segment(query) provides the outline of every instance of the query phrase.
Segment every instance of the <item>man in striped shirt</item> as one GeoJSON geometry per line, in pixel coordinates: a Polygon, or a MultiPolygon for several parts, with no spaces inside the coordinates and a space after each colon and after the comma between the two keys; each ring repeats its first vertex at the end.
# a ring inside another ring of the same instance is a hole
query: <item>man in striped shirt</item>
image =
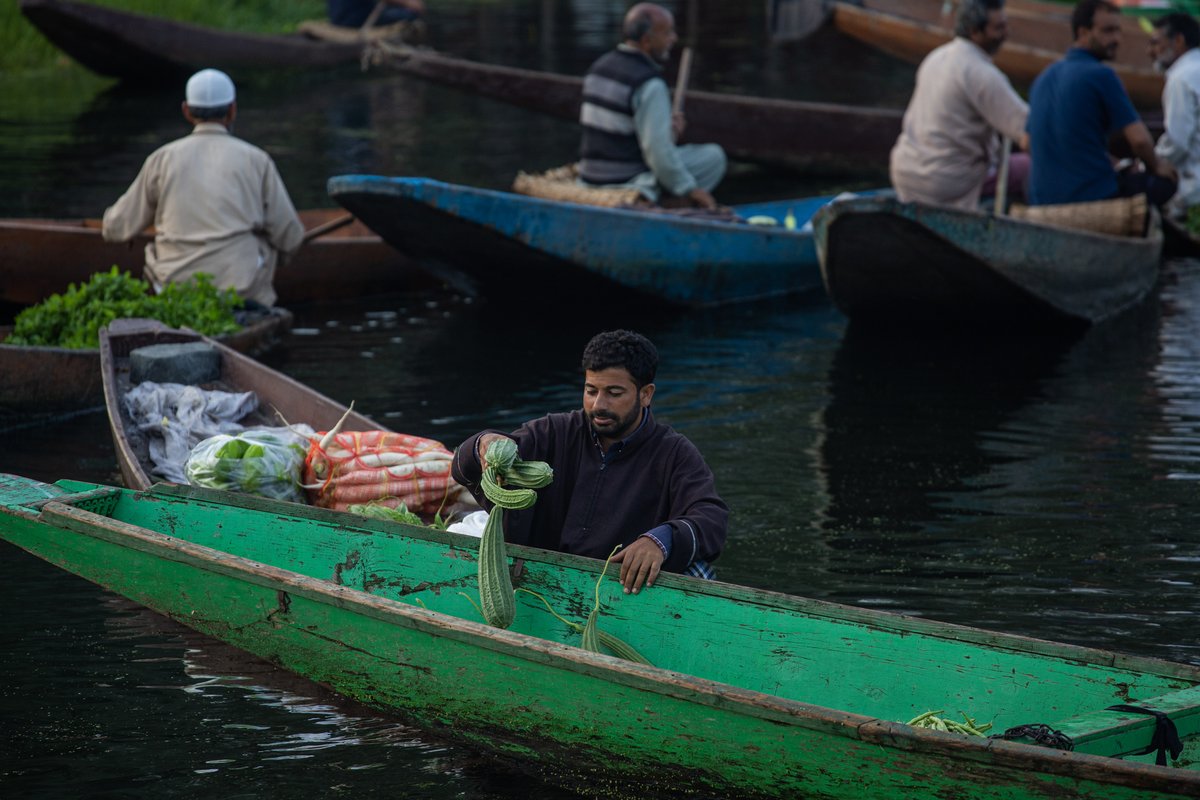
{"type": "Polygon", "coordinates": [[[583,129],[579,177],[587,185],[634,187],[650,202],[715,209],[716,202],[711,193],[725,173],[726,156],[719,144],[676,144],[686,125],[682,114],[672,114],[670,94],[662,75],[661,64],[667,60],[677,39],[673,15],[661,6],[642,2],[630,8],[623,23],[623,43],[597,60],[585,75],[580,119],[583,129]]]}

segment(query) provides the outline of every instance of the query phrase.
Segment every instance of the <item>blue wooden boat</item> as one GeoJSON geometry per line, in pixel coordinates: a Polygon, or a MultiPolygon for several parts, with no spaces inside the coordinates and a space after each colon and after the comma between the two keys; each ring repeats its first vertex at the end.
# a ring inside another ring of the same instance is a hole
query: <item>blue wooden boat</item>
{"type": "Polygon", "coordinates": [[[686,306],[708,306],[821,289],[821,276],[808,218],[832,197],[812,197],[733,207],[739,217],[770,216],[780,224],[766,226],[694,216],[547,200],[524,195],[452,184],[426,178],[346,175],[333,177],[327,186],[331,196],[394,247],[417,260],[456,289],[472,294],[518,292],[524,295],[561,291],[571,285],[598,291],[635,290],[646,296],[686,306]],[[796,219],[795,230],[783,225],[789,213],[796,219]]]}

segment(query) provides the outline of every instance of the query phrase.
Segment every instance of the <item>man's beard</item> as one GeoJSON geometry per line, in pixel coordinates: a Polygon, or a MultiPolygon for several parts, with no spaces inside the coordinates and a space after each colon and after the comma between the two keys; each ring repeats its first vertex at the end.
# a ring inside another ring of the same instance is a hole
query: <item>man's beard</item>
{"type": "Polygon", "coordinates": [[[589,413],[588,417],[593,430],[596,434],[607,438],[618,439],[624,438],[627,434],[631,432],[640,419],[642,411],[640,406],[633,410],[629,416],[622,418],[606,413],[589,413]],[[617,423],[608,434],[596,426],[597,420],[617,423]]]}

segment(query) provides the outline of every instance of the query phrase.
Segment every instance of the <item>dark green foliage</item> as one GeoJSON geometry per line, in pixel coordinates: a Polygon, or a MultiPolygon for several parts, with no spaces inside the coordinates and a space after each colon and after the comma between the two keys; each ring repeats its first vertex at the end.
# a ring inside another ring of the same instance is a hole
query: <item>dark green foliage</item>
{"type": "Polygon", "coordinates": [[[1186,221],[1186,227],[1188,231],[1194,235],[1200,235],[1200,205],[1188,207],[1186,221]]]}
{"type": "Polygon", "coordinates": [[[65,292],[51,296],[41,303],[23,310],[16,316],[13,333],[6,344],[52,346],[79,349],[98,347],[99,331],[115,319],[126,317],[156,318],[170,327],[188,327],[206,335],[217,336],[237,331],[239,327],[232,312],[244,304],[233,290],[219,290],[212,283],[210,276],[201,274],[187,284],[169,284],[159,296],[152,294],[148,283],[114,267],[108,272],[98,272],[86,283],[78,286],[71,284],[65,292]]]}

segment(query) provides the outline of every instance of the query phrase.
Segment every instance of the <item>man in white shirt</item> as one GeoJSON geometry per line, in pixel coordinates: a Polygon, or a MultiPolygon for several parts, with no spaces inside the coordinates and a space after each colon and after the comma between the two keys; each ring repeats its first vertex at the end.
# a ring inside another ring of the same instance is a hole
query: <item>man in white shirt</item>
{"type": "Polygon", "coordinates": [[[265,306],[272,306],[277,298],[273,287],[274,269],[301,246],[305,232],[272,159],[262,150],[230,134],[237,111],[234,84],[225,73],[207,68],[190,77],[186,87],[183,115],[194,127],[191,135],[162,146],[148,157],[133,184],[104,214],[102,231],[105,241],[127,241],[153,223],[156,239],[145,247],[145,274],[157,290],[172,282],[185,282],[200,272],[211,275],[216,287],[233,289],[245,300],[265,306]]]}
{"type": "Polygon", "coordinates": [[[1168,213],[1182,217],[1188,207],[1200,203],[1200,48],[1200,24],[1187,14],[1172,13],[1155,19],[1149,49],[1155,68],[1166,73],[1166,78],[1162,98],[1164,114],[1164,130],[1155,147],[1156,155],[1174,165],[1179,175],[1177,194],[1163,207],[1168,213]]]}
{"type": "MultiPolygon", "coordinates": [[[[954,40],[933,50],[918,68],[914,92],[904,116],[901,133],[890,155],[890,177],[900,199],[966,209],[977,208],[989,171],[995,168],[999,151],[997,131],[1024,149],[1028,144],[1024,129],[1029,106],[1018,96],[1008,80],[990,59],[1007,37],[1007,20],[1003,8],[1005,0],[965,0],[959,7],[954,40]]],[[[1027,158],[1019,153],[1010,166],[1010,184],[1019,185],[1028,168],[1027,158]]]]}

